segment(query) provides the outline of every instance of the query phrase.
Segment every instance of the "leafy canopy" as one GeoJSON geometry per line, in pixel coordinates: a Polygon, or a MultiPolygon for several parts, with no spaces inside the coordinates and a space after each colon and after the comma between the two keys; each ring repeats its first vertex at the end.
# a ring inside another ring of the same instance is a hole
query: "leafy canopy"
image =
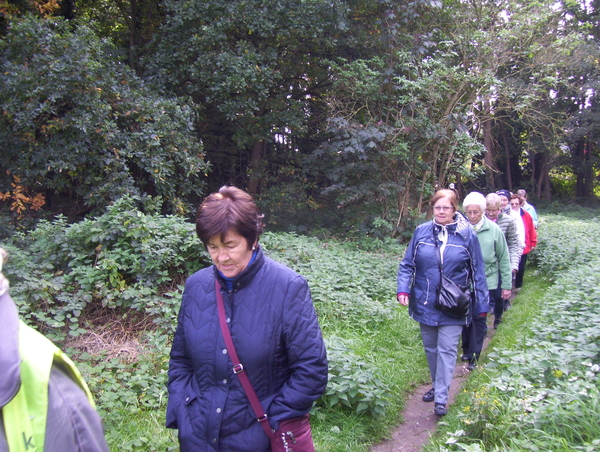
{"type": "Polygon", "coordinates": [[[103,206],[126,194],[148,194],[162,196],[172,211],[184,210],[184,202],[188,197],[200,194],[203,187],[203,176],[209,168],[202,151],[202,144],[193,135],[193,111],[183,101],[162,97],[149,90],[130,68],[120,62],[115,48],[98,38],[85,26],[70,31],[67,23],[29,18],[12,24],[7,34],[0,42],[0,110],[0,140],[3,144],[0,182],[5,190],[12,179],[8,174],[15,174],[25,186],[43,190],[47,198],[56,201],[65,198],[88,209],[103,206]]]}

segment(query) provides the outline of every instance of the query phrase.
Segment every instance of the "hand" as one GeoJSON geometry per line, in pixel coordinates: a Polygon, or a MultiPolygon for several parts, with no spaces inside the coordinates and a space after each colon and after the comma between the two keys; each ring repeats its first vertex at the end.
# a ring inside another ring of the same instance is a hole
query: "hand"
{"type": "Polygon", "coordinates": [[[402,294],[398,294],[397,297],[398,302],[403,306],[408,306],[409,297],[406,295],[402,294]]]}
{"type": "Polygon", "coordinates": [[[503,300],[507,300],[511,298],[512,292],[513,291],[509,290],[502,289],[501,293],[501,297],[503,300]]]}

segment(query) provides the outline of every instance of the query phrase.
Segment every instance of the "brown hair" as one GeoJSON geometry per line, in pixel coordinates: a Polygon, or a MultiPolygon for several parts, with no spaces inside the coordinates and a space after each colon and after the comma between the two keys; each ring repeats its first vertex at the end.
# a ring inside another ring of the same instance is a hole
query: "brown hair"
{"type": "Polygon", "coordinates": [[[196,224],[196,231],[199,238],[206,247],[212,236],[220,235],[222,242],[226,234],[230,231],[237,233],[246,239],[249,250],[255,244],[263,231],[262,215],[260,214],[252,197],[244,191],[234,186],[222,186],[219,191],[208,196],[200,206],[197,213],[196,224]]]}
{"type": "Polygon", "coordinates": [[[441,189],[436,192],[430,200],[430,207],[433,209],[434,204],[441,198],[448,198],[455,212],[458,210],[458,202],[456,194],[453,190],[447,189],[441,189]]]}
{"type": "Polygon", "coordinates": [[[518,199],[519,201],[520,206],[523,206],[525,201],[525,199],[517,194],[512,194],[510,198],[510,200],[514,199],[518,199]]]}

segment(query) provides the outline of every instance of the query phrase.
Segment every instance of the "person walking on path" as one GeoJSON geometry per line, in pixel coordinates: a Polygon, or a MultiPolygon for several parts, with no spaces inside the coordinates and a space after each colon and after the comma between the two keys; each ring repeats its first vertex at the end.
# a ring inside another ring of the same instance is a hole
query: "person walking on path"
{"type": "Polygon", "coordinates": [[[525,246],[523,250],[519,264],[518,270],[515,275],[514,286],[517,291],[523,286],[523,278],[528,254],[537,246],[537,233],[532,218],[527,211],[525,211],[522,207],[525,202],[523,198],[515,195],[511,199],[511,207],[519,216],[522,222],[524,229],[524,238],[525,246]]]}
{"type": "MultiPolygon", "coordinates": [[[[484,262],[487,285],[489,293],[490,305],[495,305],[510,297],[512,288],[511,279],[511,271],[508,247],[504,235],[498,225],[485,217],[484,212],[487,206],[486,199],[483,194],[476,192],[470,192],[463,201],[463,208],[480,244],[484,262]],[[499,281],[503,281],[502,286],[499,281]]],[[[476,366],[483,347],[483,343],[487,333],[487,316],[473,316],[471,324],[463,327],[462,336],[463,361],[468,361],[468,370],[473,370],[476,366]]]]}
{"type": "Polygon", "coordinates": [[[520,189],[515,193],[519,196],[524,199],[524,204],[523,202],[522,208],[531,215],[535,229],[539,228],[538,227],[538,216],[535,207],[529,203],[528,204],[527,198],[527,194],[525,190],[524,189],[520,189]]]}
{"type": "MultiPolygon", "coordinates": [[[[511,287],[516,273],[518,270],[523,248],[520,243],[517,234],[515,221],[512,216],[508,215],[501,210],[501,197],[495,193],[491,193],[486,196],[486,210],[485,215],[489,220],[494,222],[499,226],[505,237],[508,245],[512,273],[511,278],[511,287]]],[[[496,328],[501,322],[503,313],[510,305],[509,298],[501,300],[503,301],[494,305],[494,327],[496,328]]],[[[502,280],[500,283],[503,284],[502,280]]]]}
{"type": "Polygon", "coordinates": [[[415,231],[400,264],[397,279],[397,300],[403,306],[408,306],[410,316],[420,324],[421,337],[429,368],[433,386],[422,398],[427,402],[434,402],[434,413],[439,416],[445,415],[447,411],[448,394],[454,371],[459,340],[463,327],[472,321],[473,316],[486,315],[489,309],[489,300],[484,263],[479,242],[475,234],[465,217],[457,211],[458,205],[456,195],[452,190],[438,190],[430,201],[430,206],[433,210],[434,219],[418,226],[415,231]],[[441,279],[440,264],[445,276],[461,287],[470,286],[472,290],[472,305],[468,315],[463,318],[452,317],[434,307],[441,279]]]}

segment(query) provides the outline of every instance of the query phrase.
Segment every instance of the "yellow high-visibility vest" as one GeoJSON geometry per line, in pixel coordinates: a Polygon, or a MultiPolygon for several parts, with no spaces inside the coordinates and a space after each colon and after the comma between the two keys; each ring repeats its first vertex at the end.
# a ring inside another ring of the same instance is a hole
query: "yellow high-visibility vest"
{"type": "Polygon", "coordinates": [[[69,372],[72,379],[84,390],[91,405],[95,407],[92,396],[80,373],[74,364],[63,352],[44,336],[20,321],[19,328],[19,342],[21,385],[17,394],[2,410],[2,416],[8,445],[10,452],[43,452],[46,429],[46,425],[48,406],[48,387],[53,361],[61,362],[69,372]]]}

